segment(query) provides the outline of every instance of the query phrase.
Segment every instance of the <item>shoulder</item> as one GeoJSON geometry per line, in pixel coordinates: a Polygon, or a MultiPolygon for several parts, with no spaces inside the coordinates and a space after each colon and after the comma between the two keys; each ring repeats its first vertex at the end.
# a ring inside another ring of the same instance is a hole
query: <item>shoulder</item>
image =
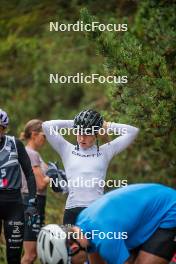
{"type": "Polygon", "coordinates": [[[40,156],[38,152],[36,150],[32,149],[27,146],[25,147],[27,152],[27,153],[32,155],[39,156],[40,156]]]}
{"type": "Polygon", "coordinates": [[[13,137],[11,137],[14,141],[18,149],[19,148],[23,148],[24,150],[25,147],[23,143],[20,139],[13,137]]]}
{"type": "Polygon", "coordinates": [[[20,148],[25,148],[23,143],[22,142],[22,141],[17,138],[14,137],[16,136],[6,135],[5,138],[7,141],[8,142],[13,142],[17,148],[17,149],[20,148]]]}
{"type": "Polygon", "coordinates": [[[37,165],[38,164],[39,165],[41,161],[42,160],[40,155],[37,151],[32,149],[27,146],[26,147],[26,151],[32,163],[33,166],[34,164],[37,165]]]}

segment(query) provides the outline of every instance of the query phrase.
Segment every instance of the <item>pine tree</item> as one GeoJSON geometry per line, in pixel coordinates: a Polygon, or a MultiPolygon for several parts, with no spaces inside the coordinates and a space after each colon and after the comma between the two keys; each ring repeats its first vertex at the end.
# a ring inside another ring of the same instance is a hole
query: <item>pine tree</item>
{"type": "MultiPolygon", "coordinates": [[[[136,143],[117,159],[117,172],[123,175],[128,175],[129,181],[155,181],[173,184],[176,174],[175,161],[176,145],[175,133],[176,129],[176,94],[174,84],[175,73],[174,68],[176,49],[174,26],[176,23],[175,11],[176,5],[171,1],[169,6],[165,0],[159,2],[142,0],[139,6],[133,24],[128,23],[128,32],[98,32],[86,33],[89,38],[96,42],[98,51],[104,56],[105,66],[105,73],[109,75],[122,76],[128,76],[128,84],[121,84],[109,85],[108,87],[111,110],[106,113],[106,118],[122,123],[127,123],[135,125],[140,128],[140,133],[136,143]]],[[[87,9],[82,9],[81,16],[85,23],[97,19],[90,15],[87,9]]],[[[126,17],[121,22],[127,22],[126,17]]],[[[118,23],[117,19],[112,22],[118,23]]]]}

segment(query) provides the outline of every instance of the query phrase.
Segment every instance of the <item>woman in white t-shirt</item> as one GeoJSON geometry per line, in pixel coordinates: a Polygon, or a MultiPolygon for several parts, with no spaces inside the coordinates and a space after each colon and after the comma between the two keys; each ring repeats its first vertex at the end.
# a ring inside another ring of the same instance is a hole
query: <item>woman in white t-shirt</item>
{"type": "Polygon", "coordinates": [[[69,194],[67,200],[64,215],[64,224],[74,224],[79,213],[91,203],[103,195],[104,191],[102,184],[106,177],[106,173],[111,159],[129,146],[133,142],[137,135],[139,130],[138,128],[128,125],[108,122],[103,121],[103,117],[96,111],[90,109],[82,111],[72,120],[57,120],[47,121],[42,124],[43,130],[47,139],[51,145],[61,157],[65,170],[68,183],[69,194]],[[106,133],[117,134],[120,136],[108,143],[99,146],[98,141],[98,135],[102,129],[103,128],[106,133]],[[65,133],[64,129],[71,129],[73,128],[77,129],[77,143],[76,147],[62,137],[61,131],[65,133]]]}
{"type": "MultiPolygon", "coordinates": [[[[38,151],[44,145],[46,141],[45,136],[42,130],[42,121],[37,119],[33,119],[28,122],[25,126],[24,132],[21,135],[21,139],[26,140],[27,144],[26,145],[26,150],[29,156],[35,177],[36,181],[37,189],[37,206],[38,212],[40,217],[38,219],[36,224],[28,226],[25,222],[25,230],[23,248],[24,246],[24,255],[22,259],[21,264],[33,264],[37,256],[36,249],[36,243],[38,234],[42,226],[44,225],[45,215],[46,196],[47,186],[49,182],[49,177],[45,175],[47,168],[47,166],[41,157],[38,151]]],[[[22,172],[22,186],[21,190],[23,199],[24,207],[28,204],[29,195],[26,180],[22,172]]]]}

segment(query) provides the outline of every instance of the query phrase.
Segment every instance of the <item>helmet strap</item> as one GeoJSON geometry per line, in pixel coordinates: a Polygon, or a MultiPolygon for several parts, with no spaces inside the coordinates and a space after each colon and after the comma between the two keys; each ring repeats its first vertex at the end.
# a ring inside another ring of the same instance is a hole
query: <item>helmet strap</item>
{"type": "Polygon", "coordinates": [[[97,151],[97,156],[98,158],[99,150],[99,143],[98,139],[97,134],[95,135],[96,139],[97,151]]]}
{"type": "Polygon", "coordinates": [[[75,147],[75,150],[79,151],[79,146],[78,141],[75,147]]]}
{"type": "Polygon", "coordinates": [[[0,142],[4,141],[5,137],[5,135],[4,134],[0,134],[0,142]]]}
{"type": "Polygon", "coordinates": [[[67,264],[71,264],[71,256],[68,256],[68,259],[67,264]]]}
{"type": "Polygon", "coordinates": [[[80,251],[84,251],[87,252],[87,248],[81,246],[81,245],[75,238],[71,237],[69,238],[80,247],[78,247],[78,248],[74,253],[70,253],[68,249],[68,256],[71,257],[77,255],[80,251]]]}

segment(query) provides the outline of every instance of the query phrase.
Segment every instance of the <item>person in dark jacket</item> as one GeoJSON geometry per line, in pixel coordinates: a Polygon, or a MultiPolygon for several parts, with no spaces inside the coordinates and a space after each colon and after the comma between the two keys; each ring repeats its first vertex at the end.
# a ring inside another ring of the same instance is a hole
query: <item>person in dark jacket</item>
{"type": "Polygon", "coordinates": [[[6,128],[8,127],[9,119],[7,113],[0,108],[0,232],[3,225],[6,244],[6,248],[7,264],[20,264],[23,241],[24,231],[24,216],[28,220],[29,224],[35,221],[37,215],[36,202],[36,184],[29,157],[22,142],[14,137],[6,134],[6,128]],[[21,168],[23,169],[27,182],[30,197],[27,208],[24,214],[24,207],[22,202],[21,193],[21,183],[22,179],[21,174],[21,168]]]}

